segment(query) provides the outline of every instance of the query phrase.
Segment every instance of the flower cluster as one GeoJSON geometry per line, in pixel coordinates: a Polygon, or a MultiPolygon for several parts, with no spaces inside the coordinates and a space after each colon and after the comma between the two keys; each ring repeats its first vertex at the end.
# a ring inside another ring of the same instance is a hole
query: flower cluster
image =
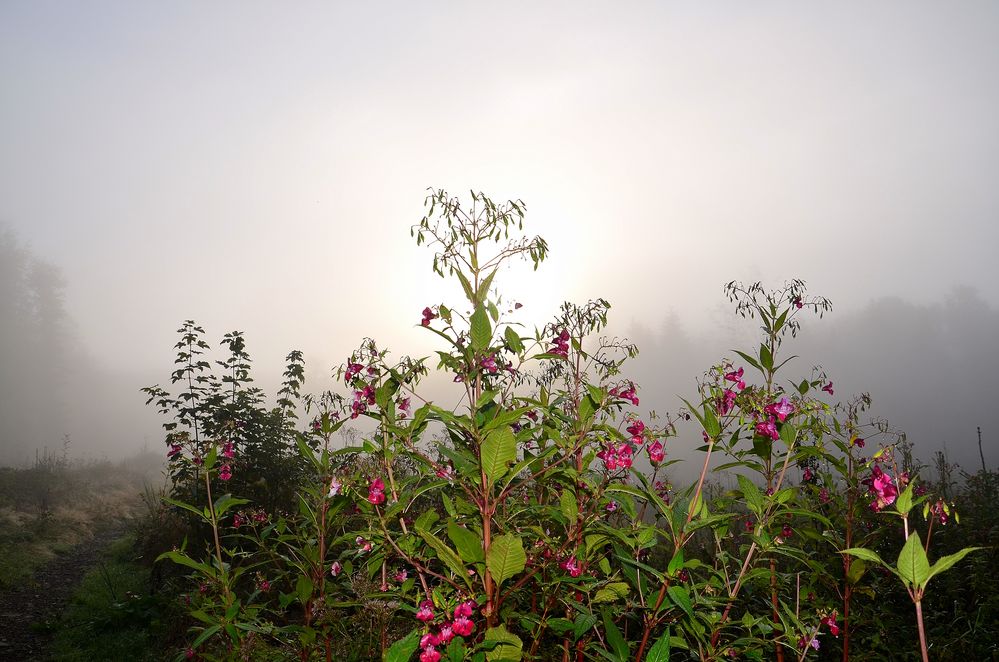
{"type": "Polygon", "coordinates": [[[629,383],[627,388],[620,389],[616,387],[609,389],[609,395],[625,400],[630,401],[634,406],[638,406],[640,401],[636,394],[636,389],[633,383],[629,383]]]}
{"type": "Polygon", "coordinates": [[[429,327],[431,321],[439,317],[439,315],[435,314],[430,307],[425,307],[422,312],[422,316],[421,325],[425,327],[429,327]]]}
{"type": "Polygon", "coordinates": [[[562,329],[558,336],[555,337],[554,342],[554,346],[548,350],[548,353],[566,358],[568,354],[570,336],[567,330],[562,329]]]}
{"type": "MultiPolygon", "coordinates": [[[[442,658],[437,646],[447,646],[455,636],[469,637],[474,631],[475,627],[471,619],[474,612],[475,603],[471,600],[459,604],[454,610],[452,622],[446,621],[439,626],[436,633],[429,631],[422,636],[420,642],[421,654],[419,658],[420,662],[437,662],[442,658]]],[[[428,625],[435,619],[432,600],[424,600],[420,605],[415,615],[416,619],[428,625]]]]}
{"type": "Polygon", "coordinates": [[[868,486],[868,492],[874,499],[871,504],[871,509],[877,512],[890,505],[894,502],[898,495],[898,490],[892,476],[881,469],[880,465],[874,465],[871,476],[863,480],[862,483],[868,486]]]}

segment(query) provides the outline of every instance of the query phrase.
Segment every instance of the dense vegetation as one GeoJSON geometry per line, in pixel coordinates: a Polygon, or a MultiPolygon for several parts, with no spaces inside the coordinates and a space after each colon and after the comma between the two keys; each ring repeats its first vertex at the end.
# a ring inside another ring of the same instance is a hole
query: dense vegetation
{"type": "Polygon", "coordinates": [[[435,190],[412,236],[434,250],[433,270],[458,281],[467,299],[457,305],[428,305],[419,321],[442,347],[432,358],[398,358],[369,338],[336,370],[344,391],[305,396],[302,354],[293,351],[274,407],[253,383],[242,333],[223,337],[224,359],[214,361],[203,329],[190,320],[181,326],[171,386],[145,389],[164,416],[172,489],[165,511],[140,540],[191,576],[181,599],[190,617],[190,636],[176,654],[178,659],[340,659],[437,660],[900,659],[986,659],[995,654],[999,636],[995,554],[974,550],[996,545],[996,472],[931,479],[901,435],[869,418],[866,394],[838,403],[831,378],[818,369],[801,375],[786,350],[805,315],[820,315],[832,305],[795,280],[774,291],[732,282],[725,289],[738,314],[760,322],[760,343],[710,367],[698,381],[698,396],[670,415],[641,417],[639,387],[627,378],[636,347],[602,336],[610,306],[603,300],[564,305],[550,325],[529,333],[517,321],[517,304],[503,300],[493,280],[502,264],[524,258],[537,268],[549,250],[543,238],[522,235],[524,205],[473,194],[468,204],[435,190]],[[670,483],[671,448],[694,444],[702,456],[697,480],[686,487],[670,483]],[[452,410],[426,398],[419,382],[433,369],[448,374],[462,402],[452,410]],[[697,423],[696,438],[680,437],[681,421],[697,423]]]}

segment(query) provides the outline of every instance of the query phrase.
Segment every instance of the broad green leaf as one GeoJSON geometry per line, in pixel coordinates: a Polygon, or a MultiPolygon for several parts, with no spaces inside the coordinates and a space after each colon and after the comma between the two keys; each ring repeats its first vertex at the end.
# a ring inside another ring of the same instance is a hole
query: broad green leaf
{"type": "Polygon", "coordinates": [[[756,485],[745,476],[738,474],[737,479],[744,497],[751,512],[758,514],[762,513],[764,506],[764,498],[762,493],[756,485]]]}
{"type": "Polygon", "coordinates": [[[917,587],[923,587],[930,576],[930,566],[924,549],[917,532],[912,532],[900,552],[896,567],[901,578],[910,585],[917,587]]]}
{"type": "Polygon", "coordinates": [[[511,326],[507,326],[504,332],[504,337],[507,344],[514,353],[518,355],[524,351],[524,345],[519,335],[511,326]]]}
{"type": "Polygon", "coordinates": [[[472,347],[475,351],[480,352],[488,348],[490,344],[492,336],[492,329],[488,314],[485,308],[481,305],[476,308],[471,317],[470,322],[470,336],[472,347]]]}
{"type": "Polygon", "coordinates": [[[516,439],[511,427],[504,426],[494,430],[487,435],[481,446],[481,463],[482,469],[490,482],[494,482],[506,474],[510,464],[516,461],[517,455],[517,448],[516,439]]]}
{"type": "Polygon", "coordinates": [[[594,626],[598,620],[597,616],[591,613],[581,613],[575,618],[573,629],[574,639],[577,640],[594,626]]]}
{"type": "Polygon", "coordinates": [[[901,515],[906,515],[911,510],[913,502],[913,493],[914,483],[911,481],[898,497],[896,501],[896,508],[901,515]]]}
{"type": "Polygon", "coordinates": [[[651,648],[645,657],[645,662],[669,662],[670,658],[670,634],[668,628],[651,648]]]}
{"type": "Polygon", "coordinates": [[[560,511],[563,516],[570,525],[576,522],[578,515],[578,506],[576,498],[572,491],[568,489],[564,489],[560,497],[560,511]]]}
{"type": "Polygon", "coordinates": [[[522,649],[523,645],[521,639],[507,630],[505,624],[500,626],[488,629],[485,634],[484,642],[500,642],[491,650],[486,652],[486,659],[491,662],[500,661],[509,661],[516,662],[522,659],[522,649]]]}
{"type": "Polygon", "coordinates": [[[966,556],[972,552],[982,549],[981,547],[967,547],[954,554],[942,557],[935,562],[930,569],[930,573],[927,582],[934,576],[947,570],[963,559],[966,556]]]}
{"type": "Polygon", "coordinates": [[[494,580],[498,584],[522,572],[526,565],[526,556],[521,539],[513,534],[504,534],[493,539],[486,555],[486,565],[494,580]]]}
{"type": "Polygon", "coordinates": [[[848,583],[853,584],[857,584],[861,579],[867,568],[866,562],[862,559],[859,558],[851,562],[849,571],[846,577],[848,583]]]}
{"type": "Polygon", "coordinates": [[[888,566],[877,553],[871,550],[864,548],[850,548],[841,550],[840,554],[847,554],[868,561],[874,562],[884,567],[888,566]]]}
{"type": "Polygon", "coordinates": [[[599,589],[592,600],[592,603],[613,602],[627,596],[629,592],[629,585],[625,582],[612,582],[599,589]]]}
{"type": "Polygon", "coordinates": [[[672,585],[668,587],[667,592],[672,602],[678,606],[693,620],[694,617],[691,601],[688,593],[686,589],[677,585],[672,585]]]}
{"type": "Polygon", "coordinates": [[[421,635],[419,629],[415,629],[405,637],[395,642],[385,653],[384,662],[408,662],[419,647],[421,635]]]}
{"type": "Polygon", "coordinates": [[[448,521],[447,528],[449,538],[455,546],[461,559],[466,563],[479,563],[484,561],[484,556],[481,536],[466,528],[459,526],[453,521],[448,521]]]}
{"type": "Polygon", "coordinates": [[[297,579],[296,584],[296,594],[301,604],[305,605],[308,601],[312,594],[314,586],[312,581],[307,575],[300,574],[297,579]]]}
{"type": "Polygon", "coordinates": [[[464,565],[459,556],[442,541],[429,531],[420,529],[415,530],[435,551],[442,562],[449,567],[453,574],[471,588],[471,581],[464,565]]]}
{"type": "Polygon", "coordinates": [[[603,620],[607,641],[616,657],[623,662],[629,659],[629,647],[627,642],[611,617],[611,613],[607,608],[602,611],[603,620]]]}

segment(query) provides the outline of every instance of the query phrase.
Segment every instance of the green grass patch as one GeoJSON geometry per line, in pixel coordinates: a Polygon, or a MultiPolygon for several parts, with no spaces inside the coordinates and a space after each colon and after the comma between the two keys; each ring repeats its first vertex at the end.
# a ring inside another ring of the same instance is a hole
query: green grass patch
{"type": "Polygon", "coordinates": [[[165,643],[170,633],[171,623],[176,622],[176,609],[167,597],[149,595],[150,570],[136,561],[133,537],[127,536],[112,543],[99,563],[86,574],[61,619],[54,626],[51,660],[62,662],[80,662],[96,660],[143,662],[169,659],[173,657],[165,643]]]}

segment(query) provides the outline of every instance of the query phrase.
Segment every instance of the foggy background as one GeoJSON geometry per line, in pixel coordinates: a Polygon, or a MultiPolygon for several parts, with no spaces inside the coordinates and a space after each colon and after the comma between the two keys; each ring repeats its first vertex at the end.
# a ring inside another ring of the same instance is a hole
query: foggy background
{"type": "Polygon", "coordinates": [[[906,432],[925,461],[940,447],[971,471],[980,466],[974,428],[981,425],[989,466],[999,461],[992,395],[999,368],[999,186],[999,5],[993,2],[847,2],[823,7],[798,3],[510,3],[489,7],[449,3],[383,3],[369,7],[327,3],[96,3],[4,2],[0,15],[0,463],[24,464],[41,448],[60,449],[67,433],[74,457],[115,457],[147,448],[163,452],[161,422],[138,388],[170,381],[177,327],[189,317],[204,326],[213,345],[229,330],[244,330],[258,385],[273,393],[288,350],[305,351],[308,391],[325,389],[330,371],[367,335],[400,354],[428,355],[436,345],[418,323],[423,306],[458,301],[458,290],[430,273],[431,251],[414,246],[408,228],[419,220],[427,186],[525,200],[527,231],[547,238],[552,255],[536,274],[525,264],[496,278],[502,292],[523,303],[522,322],[543,325],[563,301],[603,297],[612,302],[612,332],[630,337],[642,351],[630,370],[642,387],[642,409],[674,410],[708,366],[754,339],[755,323],[735,319],[721,292],[724,282],[801,278],[836,307],[823,321],[807,319],[793,350],[797,377],[821,363],[836,385],[836,398],[871,391],[875,413],[906,432]]]}

